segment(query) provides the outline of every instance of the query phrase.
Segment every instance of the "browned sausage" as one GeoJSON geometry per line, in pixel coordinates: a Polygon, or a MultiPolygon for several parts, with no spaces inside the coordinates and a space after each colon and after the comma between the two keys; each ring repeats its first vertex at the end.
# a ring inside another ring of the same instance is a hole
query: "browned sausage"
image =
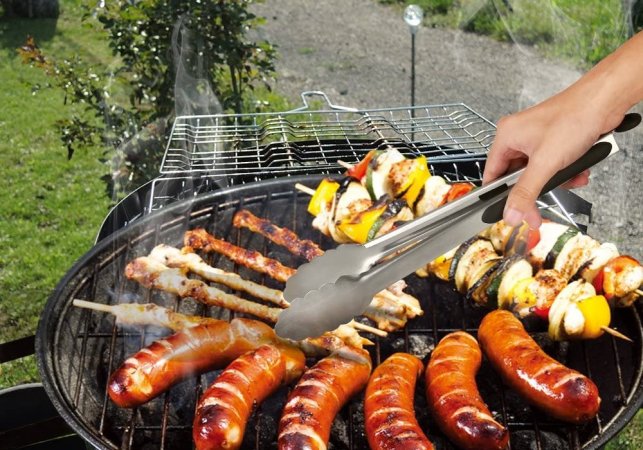
{"type": "Polygon", "coordinates": [[[392,355],[376,368],[370,378],[366,389],[364,405],[365,426],[368,442],[372,450],[403,450],[407,449],[420,450],[429,450],[435,448],[422,431],[415,417],[414,408],[414,395],[416,382],[423,370],[423,363],[413,355],[402,353],[397,353],[392,355]]]}
{"type": "Polygon", "coordinates": [[[230,322],[222,321],[215,321],[183,330],[163,339],[158,340],[126,360],[111,376],[108,382],[108,395],[119,407],[134,407],[142,404],[155,397],[186,377],[202,373],[208,370],[223,367],[241,355],[263,344],[274,343],[277,338],[273,329],[264,323],[248,319],[235,319],[230,322]]]}
{"type": "Polygon", "coordinates": [[[220,374],[199,399],[193,425],[193,438],[197,449],[237,449],[241,446],[247,421],[255,405],[260,403],[280,386],[301,376],[305,366],[305,357],[299,349],[289,353],[270,345],[264,345],[236,359],[220,374]],[[287,365],[288,359],[293,360],[287,365]]]}
{"type": "Polygon", "coordinates": [[[474,337],[463,331],[448,334],[442,339],[433,351],[426,372],[426,393],[429,406],[439,427],[448,438],[463,449],[505,449],[508,444],[508,433],[505,427],[493,419],[477,388],[475,377],[480,366],[482,357],[480,349],[474,337]]]}
{"type": "Polygon", "coordinates": [[[367,384],[371,369],[371,359],[366,351],[344,348],[321,360],[311,368],[307,370],[291,392],[285,405],[279,425],[278,448],[282,450],[326,450],[332,423],[337,413],[347,401],[367,384]]]}
{"type": "Polygon", "coordinates": [[[590,379],[578,372],[568,368],[546,354],[526,332],[521,322],[508,311],[497,310],[486,315],[479,328],[478,335],[482,348],[491,363],[501,375],[505,382],[531,403],[558,419],[574,423],[581,423],[589,420],[597,414],[600,404],[600,400],[597,387],[590,379]]]}

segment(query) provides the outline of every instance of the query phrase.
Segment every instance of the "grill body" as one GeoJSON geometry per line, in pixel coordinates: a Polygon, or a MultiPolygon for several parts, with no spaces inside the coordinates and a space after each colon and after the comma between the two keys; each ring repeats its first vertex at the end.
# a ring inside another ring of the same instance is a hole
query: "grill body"
{"type": "MultiPolygon", "coordinates": [[[[291,228],[301,237],[315,240],[325,249],[336,245],[311,228],[306,210],[307,198],[293,187],[298,182],[314,187],[320,181],[321,175],[283,178],[228,188],[174,203],[139,220],[106,238],[74,265],[50,297],[39,325],[36,342],[37,356],[44,386],[59,412],[76,431],[95,446],[107,449],[147,448],[174,449],[191,445],[191,423],[198,396],[216,376],[217,371],[188,379],[165,394],[135,410],[118,409],[105,394],[108,375],[129,356],[168,331],[153,329],[119,329],[111,317],[102,313],[74,308],[70,303],[76,298],[111,304],[122,302],[152,302],[190,314],[202,314],[225,319],[233,317],[229,312],[201,306],[189,299],[181,300],[170,294],[148,290],[124,278],[123,271],[128,261],[146,254],[160,242],[180,247],[184,230],[200,227],[239,246],[255,249],[294,268],[302,261],[258,235],[231,227],[232,215],[242,207],[279,225],[291,228]]],[[[596,383],[602,398],[601,410],[596,420],[582,426],[572,426],[555,421],[528,405],[504,385],[485,361],[478,377],[481,394],[498,419],[509,427],[512,449],[593,449],[601,446],[631,419],[643,402],[642,367],[643,340],[639,306],[615,311],[612,325],[635,340],[633,345],[605,335],[596,341],[553,344],[545,338],[546,331],[537,322],[526,325],[546,351],[560,361],[590,376],[596,383]]],[[[472,305],[445,283],[410,275],[408,292],[421,300],[425,315],[411,321],[404,330],[390,334],[387,339],[373,338],[376,345],[369,349],[375,365],[396,351],[407,351],[427,361],[431,348],[449,331],[464,329],[474,334],[486,310],[472,305]]],[[[276,449],[276,429],[287,392],[285,387],[267,400],[256,412],[246,430],[243,449],[276,449]]],[[[362,398],[358,395],[336,418],[331,435],[332,449],[368,449],[364,433],[362,398]]],[[[415,401],[416,413],[420,424],[437,448],[453,448],[436,428],[428,410],[420,380],[415,401]]],[[[277,288],[284,286],[218,256],[209,256],[207,260],[212,265],[238,273],[243,277],[277,288]]]]}

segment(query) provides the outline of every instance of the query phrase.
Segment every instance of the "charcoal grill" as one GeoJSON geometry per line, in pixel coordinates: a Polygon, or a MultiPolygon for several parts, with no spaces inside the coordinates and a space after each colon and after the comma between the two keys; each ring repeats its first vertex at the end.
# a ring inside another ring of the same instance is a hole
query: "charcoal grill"
{"type": "MultiPolygon", "coordinates": [[[[361,111],[331,106],[331,110],[290,112],[275,115],[177,118],[159,177],[147,194],[146,214],[106,237],[74,265],[51,295],[38,328],[36,350],[43,383],[57,410],[75,431],[94,446],[106,449],[152,448],[169,449],[191,446],[191,423],[198,396],[216,375],[216,371],[189,379],[153,401],[133,410],[118,409],[106,395],[106,378],[124,359],[166,332],[156,329],[119,329],[111,316],[71,306],[74,297],[107,304],[123,302],[152,302],[186,313],[231,319],[234,313],[197,305],[191,300],[143,288],[123,276],[125,264],[138,256],[145,255],[158,243],[181,246],[183,232],[199,226],[241,247],[252,248],[295,268],[302,261],[260,236],[231,226],[233,213],[243,208],[296,231],[299,236],[317,241],[325,249],[335,245],[311,228],[306,209],[308,198],[294,188],[295,182],[315,186],[323,176],[341,171],[338,160],[355,161],[374,147],[394,146],[407,154],[428,154],[433,172],[454,180],[480,181],[485,153],[493,137],[494,126],[463,104],[370,111],[361,111]],[[167,179],[181,188],[175,191],[157,190],[167,179]],[[249,153],[265,168],[242,164],[249,153]],[[210,187],[228,184],[225,188],[210,191],[210,187]],[[233,154],[245,156],[235,162],[233,154]],[[273,134],[273,126],[282,132],[273,134]]],[[[613,325],[635,341],[632,345],[605,335],[596,341],[554,344],[543,338],[546,333],[535,324],[528,324],[532,333],[551,355],[595,379],[603,400],[598,418],[582,426],[571,426],[555,421],[529,406],[504,385],[485,362],[478,377],[482,395],[496,415],[510,429],[511,449],[592,449],[601,447],[632,418],[643,402],[642,371],[643,331],[639,305],[614,312],[613,325]]],[[[411,321],[406,328],[384,339],[368,336],[377,344],[370,349],[375,365],[395,351],[408,351],[426,359],[433,345],[447,333],[462,328],[474,334],[486,310],[473,306],[441,281],[408,277],[409,292],[420,299],[426,315],[411,321]]],[[[246,430],[243,449],[276,449],[276,427],[287,392],[285,387],[258,408],[246,430]]],[[[357,397],[336,417],[331,436],[331,449],[367,449],[363,425],[362,397],[357,397]]],[[[435,427],[428,413],[421,381],[416,394],[416,411],[420,423],[437,448],[453,448],[435,427]]],[[[239,273],[242,277],[276,287],[281,285],[218,256],[206,256],[209,264],[239,273]]],[[[543,206],[560,220],[575,219],[554,194],[543,206]]]]}

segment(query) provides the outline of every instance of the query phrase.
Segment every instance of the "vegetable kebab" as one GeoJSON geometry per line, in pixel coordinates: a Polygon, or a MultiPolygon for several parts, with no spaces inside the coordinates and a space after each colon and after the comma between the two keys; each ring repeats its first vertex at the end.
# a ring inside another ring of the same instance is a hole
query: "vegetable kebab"
{"type": "Polygon", "coordinates": [[[427,270],[439,278],[454,283],[457,290],[478,304],[512,310],[520,316],[535,315],[549,321],[549,334],[554,339],[580,338],[585,339],[595,338],[607,331],[611,318],[610,305],[628,306],[639,294],[638,288],[643,281],[643,267],[630,256],[620,256],[613,244],[600,244],[577,230],[563,225],[546,222],[537,232],[546,237],[540,239],[524,225],[508,232],[504,224],[497,224],[432,262],[427,266],[427,270]],[[555,231],[559,233],[558,239],[550,239],[549,234],[555,231]],[[498,247],[504,249],[504,259],[497,252],[498,247]]]}
{"type": "Polygon", "coordinates": [[[297,187],[313,195],[307,209],[314,217],[313,226],[339,243],[357,242],[362,244],[390,231],[400,223],[424,214],[471,191],[475,187],[470,183],[462,183],[448,184],[444,178],[431,175],[424,155],[414,159],[407,159],[397,149],[373,150],[358,164],[349,168],[344,179],[337,181],[325,178],[314,191],[301,185],[297,187]]]}

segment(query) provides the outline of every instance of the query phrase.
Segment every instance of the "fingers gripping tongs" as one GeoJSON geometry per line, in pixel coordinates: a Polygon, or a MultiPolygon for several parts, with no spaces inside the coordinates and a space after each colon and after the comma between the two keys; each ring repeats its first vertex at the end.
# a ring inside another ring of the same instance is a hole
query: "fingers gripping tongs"
{"type": "MultiPolygon", "coordinates": [[[[363,245],[353,244],[341,245],[308,263],[301,266],[287,282],[283,295],[292,305],[281,313],[275,328],[278,335],[295,340],[318,336],[348,322],[355,316],[362,314],[377,293],[443,254],[488,226],[502,219],[502,215],[509,190],[516,182],[525,169],[521,169],[474,190],[459,199],[405,224],[391,232],[363,245]]],[[[555,174],[541,191],[541,195],[555,188],[619,150],[611,132],[601,137],[588,152],[568,167],[555,174]]],[[[637,114],[628,114],[616,131],[626,131],[637,126],[642,118],[637,114]]]]}

